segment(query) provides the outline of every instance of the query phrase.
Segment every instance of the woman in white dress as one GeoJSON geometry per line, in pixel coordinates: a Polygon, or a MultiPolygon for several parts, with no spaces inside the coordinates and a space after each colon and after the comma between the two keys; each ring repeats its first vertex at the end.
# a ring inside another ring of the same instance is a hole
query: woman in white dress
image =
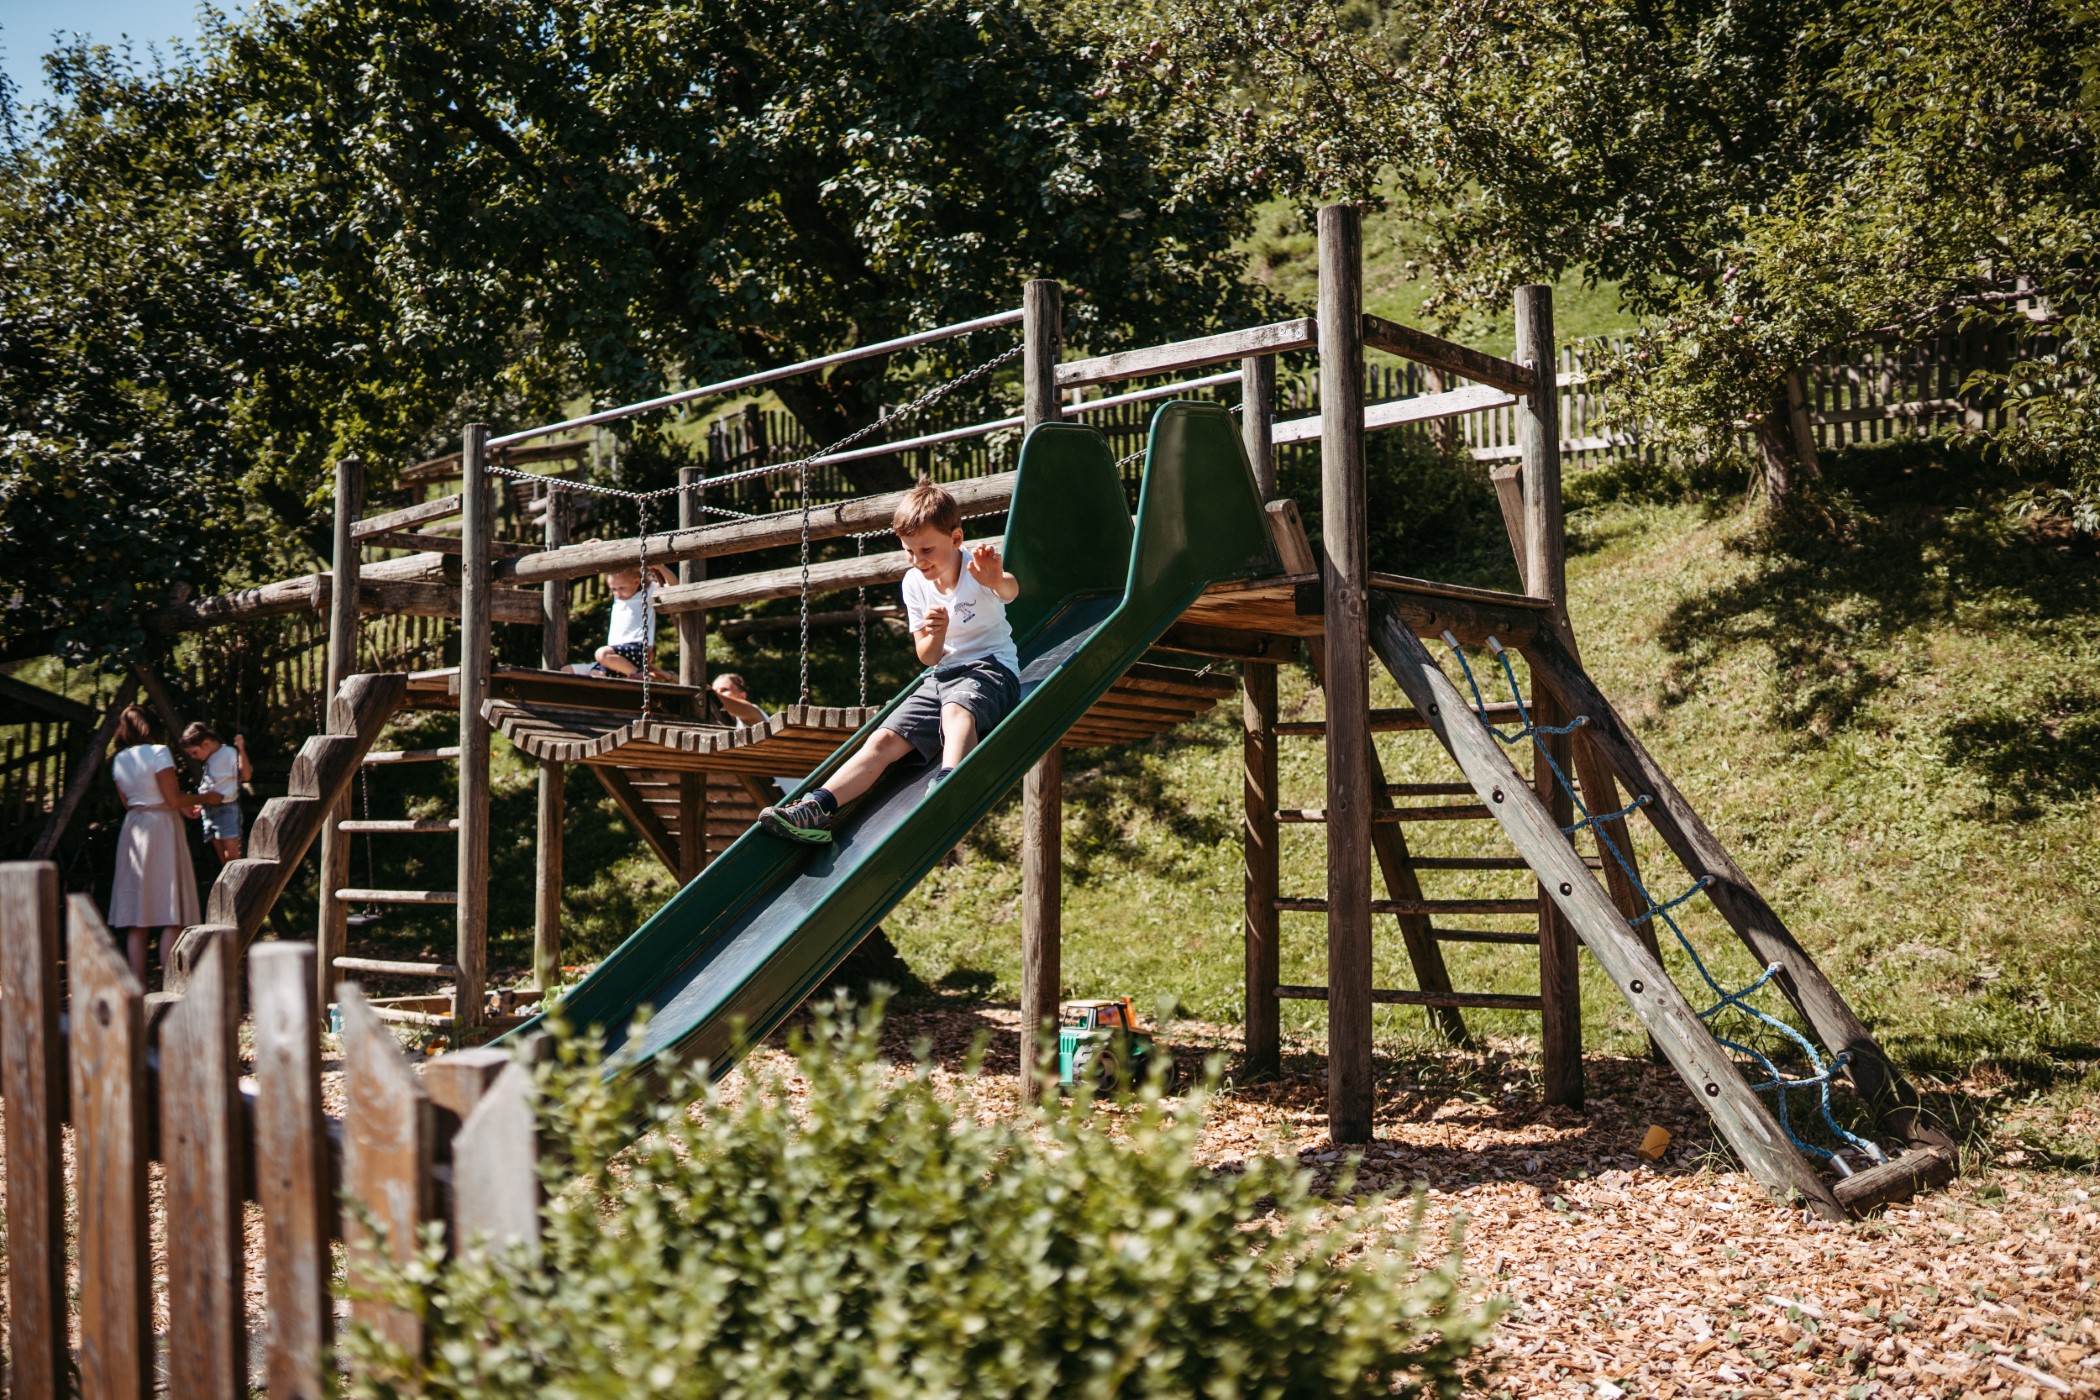
{"type": "Polygon", "coordinates": [[[111,772],[127,810],[119,836],[109,924],[128,933],[128,957],[133,974],[146,984],[148,933],[159,930],[163,961],[172,946],[172,936],[183,927],[200,922],[199,903],[184,821],[199,814],[195,797],[182,792],[170,749],[158,742],[157,724],[145,710],[131,705],[122,715],[117,726],[111,772]]]}

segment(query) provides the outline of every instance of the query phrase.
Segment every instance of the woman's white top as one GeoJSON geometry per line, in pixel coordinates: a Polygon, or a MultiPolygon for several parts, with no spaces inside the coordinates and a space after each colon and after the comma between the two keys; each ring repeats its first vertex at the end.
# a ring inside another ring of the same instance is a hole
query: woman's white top
{"type": "Polygon", "coordinates": [[[652,579],[624,600],[616,595],[611,598],[611,616],[608,646],[642,643],[653,647],[655,615],[645,601],[661,587],[652,579]]]}
{"type": "Polygon", "coordinates": [[[968,548],[964,546],[964,558],[954,591],[945,593],[914,567],[903,576],[902,593],[909,628],[915,633],[932,607],[947,607],[949,620],[940,661],[944,664],[990,659],[997,661],[1018,677],[1018,658],[1006,612],[1007,603],[995,592],[977,581],[968,571],[968,548]]]}
{"type": "Polygon", "coordinates": [[[158,807],[168,805],[154,776],[159,772],[175,769],[174,761],[168,747],[156,744],[139,744],[119,751],[111,761],[112,776],[127,808],[158,807]]]}

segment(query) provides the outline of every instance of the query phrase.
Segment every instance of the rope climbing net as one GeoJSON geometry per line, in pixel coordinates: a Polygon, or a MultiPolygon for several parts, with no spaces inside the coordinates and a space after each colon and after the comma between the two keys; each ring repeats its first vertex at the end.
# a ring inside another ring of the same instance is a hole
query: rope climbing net
{"type": "Polygon", "coordinates": [[[1843,1051],[1827,1059],[1808,1036],[1749,1001],[1778,975],[1782,965],[1772,962],[1752,983],[1731,991],[1715,976],[1672,912],[1712,884],[1712,876],[1703,876],[1681,895],[1659,902],[1647,888],[1621,846],[1606,829],[1608,823],[1621,823],[1652,802],[1652,794],[1637,794],[1626,807],[1607,813],[1591,812],[1545,741],[1550,737],[1571,735],[1588,724],[1587,715],[1576,715],[1567,725],[1546,725],[1534,718],[1522,695],[1507,651],[1492,636],[1488,642],[1514,701],[1521,727],[1508,733],[1489,722],[1489,711],[1474,671],[1454,636],[1448,630],[1442,637],[1464,674],[1479,720],[1504,746],[1516,747],[1529,740],[1577,814],[1577,820],[1561,829],[1571,839],[1585,828],[1593,832],[1599,846],[1625,876],[1643,908],[1627,921],[1635,927],[1653,920],[1667,927],[1715,999],[1697,1013],[1720,1045],[1756,1066],[1763,1079],[1747,1078],[1755,1092],[1771,1095],[1776,1118],[1796,1149],[1830,1163],[1842,1177],[1853,1173],[1839,1152],[1848,1147],[1875,1164],[1887,1160],[1879,1146],[1846,1130],[1833,1115],[1830,1084],[1849,1056],[1843,1051]],[[1791,1045],[1810,1067],[1807,1074],[1790,1079],[1768,1053],[1722,1032],[1716,1022],[1729,1013],[1747,1019],[1760,1034],[1791,1045]],[[1807,1141],[1797,1132],[1789,1111],[1790,1092],[1814,1091],[1816,1115],[1841,1147],[1835,1150],[1807,1141]]]}
{"type": "MultiPolygon", "coordinates": [[[[528,472],[494,463],[483,466],[488,475],[537,483],[547,490],[597,495],[632,502],[637,506],[637,566],[644,603],[644,636],[654,638],[655,608],[650,576],[651,507],[659,500],[691,491],[694,505],[703,513],[743,520],[758,518],[753,514],[706,503],[703,493],[749,480],[794,474],[799,502],[799,700],[805,704],[810,698],[809,671],[810,524],[813,505],[810,484],[810,468],[900,421],[917,414],[949,394],[993,372],[1023,354],[1026,344],[1019,341],[980,363],[931,386],[906,403],[882,413],[875,420],[837,440],[790,461],[760,465],[684,483],[643,491],[528,472]]],[[[654,649],[640,667],[643,709],[649,708],[654,649]]],[[[862,623],[862,701],[865,705],[865,619],[862,623]]]]}

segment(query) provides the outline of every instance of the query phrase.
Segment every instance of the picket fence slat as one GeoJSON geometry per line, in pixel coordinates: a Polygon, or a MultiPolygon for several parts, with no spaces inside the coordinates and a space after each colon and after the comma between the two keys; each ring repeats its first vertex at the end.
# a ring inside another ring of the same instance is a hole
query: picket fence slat
{"type": "Polygon", "coordinates": [[[534,1249],[538,1247],[541,1197],[537,1166],[537,1129],[531,1095],[532,1073],[522,1064],[510,1063],[502,1070],[467,1117],[453,1141],[451,1229],[457,1247],[500,1249],[521,1245],[534,1249]]]}
{"type": "Polygon", "coordinates": [[[145,996],[88,895],[73,895],[68,902],[67,949],[72,988],[71,1051],[80,1235],[80,1387],[83,1400],[143,1400],[151,1394],[153,1361],[147,1183],[147,1109],[145,1078],[145,996]]]}
{"type": "Polygon", "coordinates": [[[271,942],[256,944],[247,954],[256,1057],[256,1186],[264,1217],[264,1263],[268,1320],[265,1378],[269,1400],[320,1400],[325,1393],[322,1362],[331,1334],[329,1219],[333,1206],[320,1087],[320,1054],[315,997],[315,948],[309,943],[271,942]]]}
{"type": "Polygon", "coordinates": [[[56,864],[20,862],[0,865],[0,997],[4,997],[4,1015],[0,1015],[0,1096],[4,1096],[9,1360],[13,1394],[18,1397],[61,1395],[66,1371],[66,1252],[61,1124],[66,1112],[66,1062],[59,1030],[58,979],[59,882],[56,864]]]}
{"type": "Polygon", "coordinates": [[[346,1082],[344,1185],[346,1194],[369,1213],[370,1225],[352,1215],[343,1220],[352,1322],[369,1326],[377,1336],[413,1356],[422,1350],[422,1328],[416,1315],[377,1296],[376,1262],[407,1263],[418,1246],[418,1229],[430,1216],[432,1106],[419,1079],[403,1055],[389,1027],[380,1020],[355,984],[343,984],[337,991],[346,1082]]]}
{"type": "Polygon", "coordinates": [[[246,1155],[240,1135],[238,1012],[232,969],[236,948],[229,929],[205,929],[186,941],[184,994],[160,1022],[160,1118],[166,1218],[169,1312],[169,1395],[175,1400],[218,1400],[243,1393],[247,1379],[242,1188],[246,1155]]]}

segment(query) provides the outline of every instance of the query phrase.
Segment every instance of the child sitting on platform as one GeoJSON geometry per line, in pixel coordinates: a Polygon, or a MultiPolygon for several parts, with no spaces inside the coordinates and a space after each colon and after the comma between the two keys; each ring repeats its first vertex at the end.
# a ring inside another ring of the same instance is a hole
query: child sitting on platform
{"type": "Polygon", "coordinates": [[[1019,665],[1005,606],[1020,594],[1019,580],[1005,571],[997,546],[985,542],[966,548],[956,500],[924,477],[896,508],[892,524],[910,565],[901,590],[919,661],[934,670],[824,786],[791,803],[764,808],[759,819],[766,829],[789,839],[815,843],[831,841],[830,826],[839,806],[864,794],[888,767],[915,754],[922,762],[940,762],[933,781],[941,781],[1020,700],[1019,665]]]}
{"type": "Polygon", "coordinates": [[[252,776],[243,736],[236,735],[233,748],[225,745],[211,727],[198,721],[187,726],[180,738],[181,752],[200,765],[203,776],[198,790],[204,831],[223,865],[241,857],[242,814],[239,802],[241,784],[252,776]]]}
{"type": "Polygon", "coordinates": [[[672,581],[668,570],[661,565],[651,565],[648,586],[645,591],[640,569],[632,568],[606,572],[605,579],[612,596],[608,642],[597,650],[587,674],[628,678],[638,677],[647,666],[653,678],[669,679],[653,665],[655,611],[648,605],[656,592],[672,581]]]}

